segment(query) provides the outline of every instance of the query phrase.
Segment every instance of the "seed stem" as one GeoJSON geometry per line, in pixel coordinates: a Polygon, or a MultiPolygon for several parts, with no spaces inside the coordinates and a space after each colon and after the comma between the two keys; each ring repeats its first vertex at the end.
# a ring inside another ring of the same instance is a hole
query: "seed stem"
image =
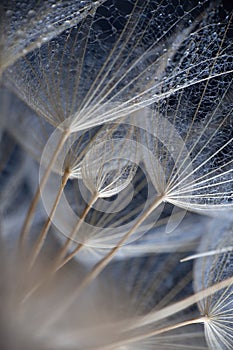
{"type": "MultiPolygon", "coordinates": [[[[73,240],[77,234],[77,233],[92,207],[99,197],[99,193],[97,193],[93,195],[93,196],[80,217],[76,225],[70,235],[67,239],[65,243],[57,257],[55,263],[53,270],[54,272],[61,268],[61,267],[65,265],[64,260],[62,263],[63,258],[64,258],[73,242],[73,240]]],[[[72,252],[68,257],[69,259],[65,262],[68,262],[74,256],[74,252],[72,252]]],[[[75,250],[76,252],[81,249],[82,244],[80,244],[75,250]]]]}
{"type": "Polygon", "coordinates": [[[19,241],[20,248],[22,248],[26,238],[28,236],[29,232],[32,222],[36,208],[40,199],[40,194],[41,192],[44,188],[46,184],[50,174],[53,166],[56,161],[58,156],[64,145],[70,133],[69,131],[64,131],[62,134],[60,141],[59,141],[55,151],[52,156],[52,157],[39,185],[33,199],[31,203],[21,231],[19,241]]]}
{"type": "Polygon", "coordinates": [[[130,334],[123,339],[117,342],[110,344],[112,345],[108,344],[107,346],[103,346],[94,350],[109,350],[117,348],[115,347],[125,346],[132,343],[139,342],[148,338],[162,334],[170,331],[184,327],[189,325],[196,324],[205,323],[206,321],[206,317],[200,317],[194,319],[185,321],[171,325],[158,329],[147,332],[144,331],[142,334],[134,335],[130,335],[130,334]]]}
{"type": "Polygon", "coordinates": [[[35,244],[35,246],[33,250],[29,264],[30,268],[32,268],[43,246],[52,223],[53,218],[58,205],[62,194],[69,178],[70,174],[69,170],[66,170],[62,178],[61,184],[57,195],[51,211],[49,216],[43,227],[37,240],[35,244]]]}
{"type": "MultiPolygon", "coordinates": [[[[26,302],[28,298],[32,296],[40,287],[52,277],[54,273],[55,273],[62,268],[65,264],[69,262],[73,257],[83,246],[82,242],[76,247],[74,251],[63,260],[64,257],[73,241],[72,240],[75,236],[89,212],[92,207],[98,198],[98,194],[95,194],[90,201],[83,212],[77,224],[74,228],[70,236],[66,241],[60,252],[55,260],[55,261],[53,265],[49,270],[45,277],[35,285],[31,290],[27,292],[22,301],[22,303],[26,302]]],[[[66,175],[60,189],[64,186],[66,181],[66,175]]],[[[56,199],[57,201],[57,198],[59,202],[59,196],[60,190],[59,192],[56,199]]],[[[42,230],[42,233],[44,237],[44,230],[42,230]]],[[[56,201],[55,200],[54,207],[56,203],[56,201]]],[[[51,224],[51,219],[50,222],[51,224]]],[[[41,237],[38,238],[40,239],[41,237]]],[[[39,239],[38,241],[39,244],[39,239]]],[[[34,258],[34,253],[33,256],[34,258]]]]}

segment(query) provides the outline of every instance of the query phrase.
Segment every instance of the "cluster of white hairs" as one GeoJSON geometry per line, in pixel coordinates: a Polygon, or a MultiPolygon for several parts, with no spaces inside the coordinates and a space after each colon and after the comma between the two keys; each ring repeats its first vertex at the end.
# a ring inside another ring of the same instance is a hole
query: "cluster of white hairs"
{"type": "Polygon", "coordinates": [[[28,1],[2,0],[0,6],[0,277],[0,350],[183,350],[233,350],[233,83],[233,12],[227,1],[141,0],[32,0],[28,1]]]}

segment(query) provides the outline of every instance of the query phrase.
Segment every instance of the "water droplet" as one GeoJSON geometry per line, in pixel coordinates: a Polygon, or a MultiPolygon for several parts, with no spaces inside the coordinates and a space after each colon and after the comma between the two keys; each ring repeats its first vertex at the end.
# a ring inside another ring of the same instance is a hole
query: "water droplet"
{"type": "Polygon", "coordinates": [[[28,12],[28,16],[31,17],[35,16],[36,12],[35,14],[35,10],[29,10],[28,12]]]}
{"type": "Polygon", "coordinates": [[[24,32],[23,31],[19,29],[19,30],[16,31],[16,35],[18,38],[22,38],[24,36],[24,32]]]}
{"type": "Polygon", "coordinates": [[[52,30],[53,29],[53,25],[52,24],[48,24],[47,27],[48,30],[52,30]]]}
{"type": "Polygon", "coordinates": [[[8,17],[12,16],[13,12],[12,10],[7,10],[6,13],[7,18],[8,17]]]}

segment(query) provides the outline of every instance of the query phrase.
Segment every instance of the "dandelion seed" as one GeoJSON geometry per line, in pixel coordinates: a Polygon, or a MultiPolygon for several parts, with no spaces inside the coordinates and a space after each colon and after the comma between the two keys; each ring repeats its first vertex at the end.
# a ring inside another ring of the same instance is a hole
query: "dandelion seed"
{"type": "MultiPolygon", "coordinates": [[[[210,349],[231,349],[233,341],[232,332],[232,283],[228,287],[220,291],[205,299],[199,303],[200,312],[204,315],[206,315],[207,320],[205,323],[205,335],[210,349]]],[[[221,254],[209,257],[208,256],[197,260],[195,263],[194,277],[195,289],[200,290],[219,282],[232,275],[232,253],[229,251],[221,254]]],[[[211,249],[222,250],[225,244],[232,244],[232,222],[222,222],[215,219],[209,233],[203,237],[203,241],[201,242],[200,249],[211,249]],[[211,235],[211,241],[209,238],[211,235]]]]}

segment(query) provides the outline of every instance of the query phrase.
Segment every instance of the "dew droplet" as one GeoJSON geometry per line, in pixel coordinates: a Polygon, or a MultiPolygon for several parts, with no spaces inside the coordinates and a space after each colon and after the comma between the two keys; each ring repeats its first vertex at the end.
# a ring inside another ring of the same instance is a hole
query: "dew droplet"
{"type": "Polygon", "coordinates": [[[12,10],[7,10],[6,13],[7,18],[8,17],[12,16],[13,12],[12,10]]]}
{"type": "Polygon", "coordinates": [[[31,17],[35,16],[36,13],[34,9],[33,11],[32,9],[28,11],[28,16],[31,17]]]}

